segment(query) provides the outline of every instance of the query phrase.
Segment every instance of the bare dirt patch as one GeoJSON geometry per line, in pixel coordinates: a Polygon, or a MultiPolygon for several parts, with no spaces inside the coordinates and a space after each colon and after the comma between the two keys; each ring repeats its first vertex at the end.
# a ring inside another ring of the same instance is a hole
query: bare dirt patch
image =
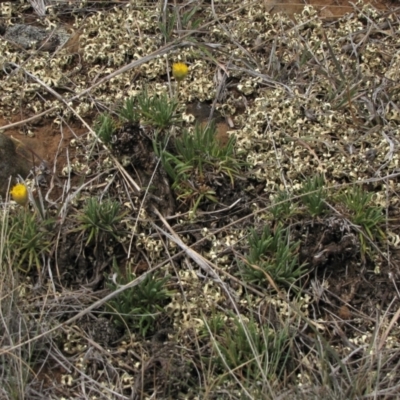
{"type": "MultiPolygon", "coordinates": [[[[305,2],[293,2],[288,0],[268,1],[265,2],[272,12],[277,13],[282,12],[293,16],[300,13],[304,9],[305,5],[309,5],[315,8],[318,12],[318,14],[322,19],[327,21],[336,19],[341,17],[347,13],[353,12],[354,10],[352,2],[348,0],[313,0],[305,2]]],[[[396,2],[388,0],[374,0],[363,3],[368,3],[380,10],[386,10],[390,8],[396,7],[396,2]]]]}

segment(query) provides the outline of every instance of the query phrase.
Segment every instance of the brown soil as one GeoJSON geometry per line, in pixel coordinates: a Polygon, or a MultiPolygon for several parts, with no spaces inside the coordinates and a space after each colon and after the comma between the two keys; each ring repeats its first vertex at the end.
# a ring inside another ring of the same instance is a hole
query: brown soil
{"type": "MultiPolygon", "coordinates": [[[[45,161],[51,169],[56,163],[56,171],[60,172],[64,166],[66,161],[65,152],[71,140],[84,134],[87,130],[80,125],[82,124],[72,122],[61,130],[60,127],[54,124],[53,120],[43,119],[39,121],[34,121],[32,125],[17,126],[13,128],[6,129],[4,133],[18,142],[22,143],[24,149],[19,148],[20,156],[27,157],[30,153],[31,159],[35,159],[35,166],[45,161]]],[[[13,117],[11,121],[6,121],[0,117],[0,122],[1,126],[6,126],[10,124],[25,120],[27,117],[13,117]]]]}
{"type": "MultiPolygon", "coordinates": [[[[313,6],[317,10],[320,17],[327,20],[332,19],[339,18],[345,14],[353,12],[354,9],[352,5],[356,3],[355,1],[345,0],[321,0],[301,1],[295,2],[288,0],[265,0],[265,4],[269,7],[272,13],[284,12],[290,15],[301,13],[305,5],[305,4],[313,6]]],[[[364,1],[364,3],[368,3],[381,10],[392,8],[396,7],[396,2],[388,0],[372,0],[370,1],[364,1]]]]}

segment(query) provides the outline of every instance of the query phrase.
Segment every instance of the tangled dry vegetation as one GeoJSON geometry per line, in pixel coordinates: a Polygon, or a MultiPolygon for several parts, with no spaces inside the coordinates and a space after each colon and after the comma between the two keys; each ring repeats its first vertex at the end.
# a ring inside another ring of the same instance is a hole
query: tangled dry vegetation
{"type": "Polygon", "coordinates": [[[87,130],[58,150],[53,169],[38,169],[25,182],[31,194],[30,207],[20,207],[3,198],[0,222],[1,294],[0,398],[8,399],[282,399],[395,399],[399,391],[399,234],[399,102],[400,40],[398,15],[395,11],[381,12],[357,2],[352,13],[336,21],[324,21],[308,6],[297,16],[270,15],[259,1],[169,2],[49,2],[44,18],[32,17],[31,3],[0,3],[2,21],[0,47],[2,88],[0,111],[8,129],[15,128],[18,114],[28,134],[48,123],[50,133],[61,135],[79,125],[87,130]],[[12,40],[13,26],[40,25],[40,40],[12,40]],[[189,65],[189,75],[178,84],[171,75],[174,61],[189,65]]]}

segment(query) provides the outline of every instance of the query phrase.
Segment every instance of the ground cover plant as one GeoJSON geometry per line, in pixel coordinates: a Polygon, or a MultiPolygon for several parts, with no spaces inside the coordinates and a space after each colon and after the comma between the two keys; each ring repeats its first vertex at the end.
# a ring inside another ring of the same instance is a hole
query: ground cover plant
{"type": "Polygon", "coordinates": [[[397,10],[380,11],[361,3],[354,4],[352,13],[335,20],[322,19],[310,5],[294,16],[270,13],[266,3],[247,1],[149,2],[48,2],[0,3],[1,17],[2,93],[0,97],[0,115],[4,132],[18,142],[19,134],[36,135],[44,125],[48,136],[60,136],[60,142],[50,160],[36,160],[30,176],[11,179],[9,194],[0,201],[0,397],[6,399],[283,399],[396,399],[399,391],[399,199],[399,22],[397,10]],[[28,42],[12,36],[16,25],[46,27],[49,37],[36,41],[31,29],[28,42]]]}

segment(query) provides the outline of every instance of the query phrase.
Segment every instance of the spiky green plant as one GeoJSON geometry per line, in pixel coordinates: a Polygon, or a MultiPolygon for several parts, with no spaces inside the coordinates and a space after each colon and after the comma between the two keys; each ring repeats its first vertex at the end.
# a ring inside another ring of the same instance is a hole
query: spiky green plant
{"type": "Polygon", "coordinates": [[[44,258],[50,253],[52,236],[51,229],[54,223],[51,219],[43,219],[39,218],[27,208],[22,208],[14,214],[10,214],[8,218],[5,222],[8,225],[3,228],[8,232],[7,246],[12,247],[12,252],[15,258],[14,265],[20,270],[26,273],[30,272],[33,266],[37,268],[39,275],[41,274],[41,268],[44,263],[44,258]]]}
{"type": "Polygon", "coordinates": [[[173,152],[159,150],[160,157],[164,168],[173,181],[173,188],[177,193],[180,200],[190,203],[194,213],[198,206],[204,199],[216,202],[215,192],[211,186],[215,177],[222,176],[228,177],[233,187],[235,178],[240,175],[241,169],[245,164],[236,157],[234,146],[235,142],[234,136],[231,136],[227,144],[223,146],[217,141],[215,124],[204,126],[197,124],[193,133],[186,130],[182,134],[182,136],[176,139],[174,143],[175,148],[173,152]]]}
{"type": "Polygon", "coordinates": [[[94,130],[96,134],[99,138],[104,144],[108,144],[112,141],[112,136],[116,128],[116,126],[115,122],[110,114],[106,113],[99,115],[95,121],[94,126],[94,130]]]}
{"type": "Polygon", "coordinates": [[[193,6],[186,10],[182,13],[181,21],[183,29],[197,29],[200,25],[202,21],[200,18],[196,18],[196,13],[198,13],[201,9],[201,7],[195,6],[193,6]]]}
{"type": "Polygon", "coordinates": [[[77,218],[78,226],[74,231],[80,231],[86,235],[86,245],[95,242],[96,244],[110,238],[118,239],[120,228],[120,223],[126,213],[121,212],[120,205],[117,201],[109,200],[104,200],[102,201],[94,197],[88,199],[84,209],[78,213],[77,218]]]}
{"type": "MultiPolygon", "coordinates": [[[[112,313],[114,322],[118,327],[123,328],[127,327],[131,330],[138,330],[142,336],[146,336],[147,332],[151,329],[157,315],[163,311],[163,307],[172,295],[172,291],[168,291],[166,287],[169,277],[160,278],[157,274],[149,274],[140,284],[133,288],[124,291],[107,303],[107,310],[112,313]]],[[[119,285],[124,285],[136,279],[136,275],[129,270],[123,275],[119,270],[114,262],[114,269],[117,274],[117,278],[114,283],[107,284],[112,291],[119,285]]]]}
{"type": "Polygon", "coordinates": [[[170,126],[179,120],[175,115],[175,112],[178,104],[175,98],[170,99],[165,93],[158,95],[150,96],[145,88],[137,97],[137,103],[138,111],[144,124],[150,125],[162,130],[170,126]]]}
{"type": "Polygon", "coordinates": [[[140,118],[140,114],[138,108],[137,102],[135,98],[134,97],[130,97],[125,100],[125,101],[122,107],[120,108],[119,112],[119,116],[123,121],[127,121],[132,124],[139,122],[140,118]]]}
{"type": "Polygon", "coordinates": [[[200,329],[199,333],[199,337],[201,338],[208,337],[210,333],[215,336],[219,336],[223,331],[226,324],[226,318],[227,318],[225,313],[221,313],[214,309],[212,309],[211,315],[207,317],[204,314],[202,318],[204,323],[204,324],[200,329]]]}
{"type": "Polygon", "coordinates": [[[279,225],[273,233],[270,227],[266,226],[262,232],[258,233],[254,230],[251,231],[249,237],[249,252],[246,257],[246,261],[242,266],[242,273],[245,280],[251,283],[261,284],[269,283],[266,274],[271,277],[276,284],[287,286],[294,284],[306,271],[306,264],[299,264],[298,253],[300,243],[291,241],[289,229],[279,225]]]}
{"type": "MultiPolygon", "coordinates": [[[[368,192],[358,185],[354,185],[352,189],[346,191],[339,196],[339,200],[349,209],[349,219],[356,225],[360,226],[368,237],[373,240],[386,237],[380,228],[380,224],[384,223],[385,217],[382,207],[373,205],[372,202],[373,193],[368,192]]],[[[366,252],[366,242],[363,234],[360,235],[362,251],[366,252]]]]}
{"type": "Polygon", "coordinates": [[[288,328],[283,328],[277,331],[266,324],[260,325],[252,317],[246,322],[236,316],[232,318],[232,324],[225,324],[222,332],[219,336],[215,337],[215,342],[218,347],[219,352],[219,362],[221,368],[228,367],[241,380],[252,382],[258,381],[262,382],[264,378],[278,380],[283,376],[286,366],[290,360],[290,337],[288,328]]]}
{"type": "Polygon", "coordinates": [[[275,221],[284,221],[292,216],[295,212],[296,207],[296,203],[292,200],[290,194],[286,191],[281,191],[274,197],[272,206],[270,209],[275,221]]]}
{"type": "Polygon", "coordinates": [[[325,181],[323,175],[318,175],[311,178],[306,179],[300,192],[302,194],[301,199],[303,203],[307,208],[312,217],[315,217],[323,214],[326,208],[324,201],[326,195],[324,187],[325,181]]]}
{"type": "Polygon", "coordinates": [[[164,38],[165,43],[167,43],[171,41],[173,32],[176,26],[177,16],[176,10],[175,9],[171,10],[170,7],[166,7],[160,18],[159,27],[160,30],[164,38]]]}

